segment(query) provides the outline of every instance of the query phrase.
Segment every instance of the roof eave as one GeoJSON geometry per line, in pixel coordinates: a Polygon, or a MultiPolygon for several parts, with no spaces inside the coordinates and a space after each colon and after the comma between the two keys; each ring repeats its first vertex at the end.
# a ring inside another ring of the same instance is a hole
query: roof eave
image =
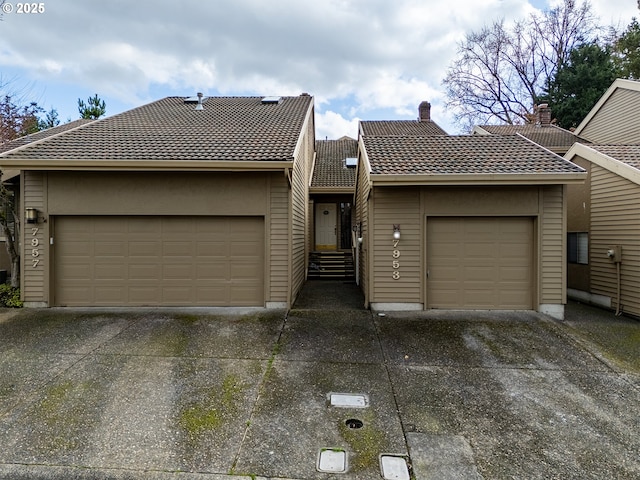
{"type": "Polygon", "coordinates": [[[352,194],[355,189],[355,185],[353,186],[342,186],[338,187],[334,186],[314,186],[310,187],[309,192],[312,194],[333,194],[331,193],[340,194],[352,194]]]}
{"type": "Polygon", "coordinates": [[[293,167],[293,159],[289,161],[282,160],[242,161],[194,160],[94,160],[89,161],[83,160],[63,159],[59,160],[53,159],[32,160],[18,159],[0,159],[0,169],[43,171],[64,170],[91,171],[269,171],[280,170],[293,167]]]}
{"type": "Polygon", "coordinates": [[[415,186],[426,185],[441,185],[445,186],[464,185],[541,185],[576,184],[585,183],[587,172],[576,172],[574,173],[523,174],[407,174],[370,174],[370,180],[374,186],[394,186],[411,185],[415,186]]]}
{"type": "Polygon", "coordinates": [[[575,143],[572,147],[565,155],[565,158],[571,162],[574,157],[578,156],[591,162],[640,186],[640,171],[628,164],[601,152],[587,145],[575,143]]]}

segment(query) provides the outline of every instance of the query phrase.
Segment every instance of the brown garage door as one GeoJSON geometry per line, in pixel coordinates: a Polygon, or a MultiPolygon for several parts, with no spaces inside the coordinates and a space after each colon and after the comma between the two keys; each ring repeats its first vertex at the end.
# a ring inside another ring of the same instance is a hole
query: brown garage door
{"type": "Polygon", "coordinates": [[[166,217],[76,216],[55,218],[54,270],[54,303],[63,306],[193,306],[264,306],[264,226],[262,217],[166,217]]]}
{"type": "Polygon", "coordinates": [[[428,217],[427,222],[428,308],[491,309],[531,309],[533,296],[532,290],[533,268],[533,219],[526,217],[428,217]]]}

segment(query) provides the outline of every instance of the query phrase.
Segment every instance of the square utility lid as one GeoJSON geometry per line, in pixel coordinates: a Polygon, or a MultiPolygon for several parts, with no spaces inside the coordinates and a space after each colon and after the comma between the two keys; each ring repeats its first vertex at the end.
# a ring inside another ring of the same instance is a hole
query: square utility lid
{"type": "Polygon", "coordinates": [[[369,399],[368,395],[364,394],[342,393],[329,393],[329,405],[333,407],[344,408],[365,408],[369,407],[369,399]]]}

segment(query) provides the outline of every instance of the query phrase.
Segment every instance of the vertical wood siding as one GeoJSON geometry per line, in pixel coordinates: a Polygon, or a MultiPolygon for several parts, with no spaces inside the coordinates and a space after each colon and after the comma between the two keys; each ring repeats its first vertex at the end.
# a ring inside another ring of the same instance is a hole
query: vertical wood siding
{"type": "Polygon", "coordinates": [[[606,255],[608,249],[616,244],[622,246],[621,281],[621,304],[624,312],[640,316],[640,186],[593,163],[591,174],[591,219],[590,242],[591,288],[592,293],[608,296],[612,298],[612,305],[616,306],[617,292],[617,275],[616,266],[606,255]]]}
{"type": "MultiPolygon", "coordinates": [[[[49,234],[48,223],[40,223],[33,225],[22,222],[21,261],[21,276],[23,299],[26,303],[40,303],[48,301],[48,285],[47,281],[49,257],[49,234]],[[34,257],[34,247],[32,243],[33,239],[37,239],[37,257],[34,257]],[[37,265],[33,266],[36,259],[38,260],[37,265]]],[[[21,204],[23,212],[26,207],[38,208],[40,215],[46,214],[46,182],[45,173],[25,171],[22,176],[22,185],[23,199],[21,204]]]]}
{"type": "Polygon", "coordinates": [[[541,221],[540,274],[540,304],[566,304],[566,285],[565,281],[566,275],[566,243],[565,210],[563,202],[563,185],[541,187],[542,214],[541,221]]]}
{"type": "Polygon", "coordinates": [[[270,246],[268,271],[270,287],[267,296],[267,302],[286,302],[289,288],[289,190],[286,177],[281,173],[275,173],[271,175],[269,202],[269,240],[270,246]]]}
{"type": "Polygon", "coordinates": [[[635,144],[640,143],[640,130],[637,119],[640,108],[640,92],[618,88],[611,96],[579,135],[595,143],[606,144],[635,144]]]}
{"type": "Polygon", "coordinates": [[[421,248],[422,227],[420,207],[420,189],[407,187],[401,188],[381,187],[374,190],[375,209],[372,222],[373,260],[371,272],[373,281],[372,302],[421,303],[421,281],[422,277],[421,248]],[[401,229],[401,237],[395,249],[393,245],[393,224],[399,224],[401,229]],[[393,268],[393,250],[400,252],[398,269],[393,268]],[[394,270],[398,272],[399,278],[393,279],[394,270]]]}

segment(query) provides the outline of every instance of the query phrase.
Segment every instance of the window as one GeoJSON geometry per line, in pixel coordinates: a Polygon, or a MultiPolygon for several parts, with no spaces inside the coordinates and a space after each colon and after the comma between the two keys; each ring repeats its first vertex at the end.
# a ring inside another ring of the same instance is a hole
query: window
{"type": "Polygon", "coordinates": [[[588,232],[570,232],[568,235],[568,262],[587,265],[588,263],[588,232]]]}

